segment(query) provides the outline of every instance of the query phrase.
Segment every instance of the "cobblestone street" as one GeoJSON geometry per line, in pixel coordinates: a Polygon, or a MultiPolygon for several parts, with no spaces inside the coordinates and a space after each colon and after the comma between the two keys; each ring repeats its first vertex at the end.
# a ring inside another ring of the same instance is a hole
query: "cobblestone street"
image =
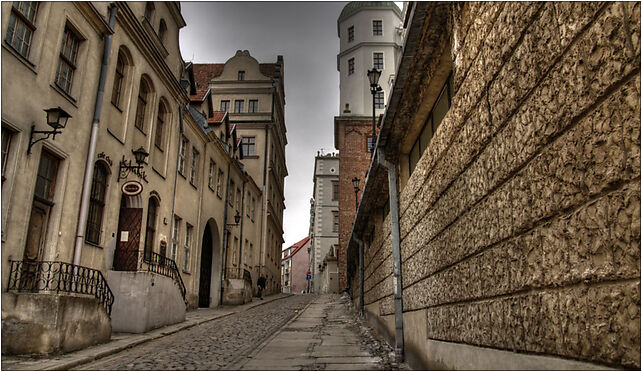
{"type": "Polygon", "coordinates": [[[309,295],[292,296],[209,322],[144,344],[91,363],[75,367],[79,370],[214,370],[223,369],[239,357],[248,353],[258,344],[276,331],[308,304],[315,296],[309,295]]]}

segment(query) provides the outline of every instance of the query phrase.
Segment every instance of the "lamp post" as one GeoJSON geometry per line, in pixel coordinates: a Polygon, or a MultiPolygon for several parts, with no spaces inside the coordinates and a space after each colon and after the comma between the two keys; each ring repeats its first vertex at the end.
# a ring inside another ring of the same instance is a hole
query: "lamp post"
{"type": "Polygon", "coordinates": [[[132,165],[132,161],[126,159],[124,154],[119,166],[119,171],[117,181],[118,182],[122,179],[126,179],[130,172],[135,174],[140,178],[147,182],[146,175],[143,169],[142,171],[145,160],[149,155],[142,146],[135,150],[131,150],[134,156],[135,164],[137,165],[132,165]]]}
{"type": "Polygon", "coordinates": [[[359,187],[360,179],[356,177],[355,176],[352,180],[353,185],[355,193],[355,213],[358,208],[358,192],[360,191],[359,187]]]}
{"type": "Polygon", "coordinates": [[[60,107],[43,110],[46,112],[47,119],[47,123],[53,130],[49,131],[45,131],[35,130],[35,125],[31,125],[30,139],[27,152],[29,154],[31,153],[31,149],[34,144],[40,141],[47,139],[52,135],[53,135],[52,139],[55,140],[56,134],[60,134],[63,132],[60,130],[64,129],[68,120],[71,116],[65,111],[60,107]],[[34,140],[34,134],[43,134],[47,136],[34,140]]]}
{"type": "Polygon", "coordinates": [[[370,90],[373,97],[372,104],[372,109],[373,115],[372,113],[373,118],[372,129],[372,142],[370,146],[370,151],[374,152],[376,133],[375,108],[375,99],[376,93],[382,91],[382,88],[378,85],[378,81],[381,75],[381,71],[380,71],[373,67],[373,70],[368,70],[367,74],[370,84],[370,90]]]}

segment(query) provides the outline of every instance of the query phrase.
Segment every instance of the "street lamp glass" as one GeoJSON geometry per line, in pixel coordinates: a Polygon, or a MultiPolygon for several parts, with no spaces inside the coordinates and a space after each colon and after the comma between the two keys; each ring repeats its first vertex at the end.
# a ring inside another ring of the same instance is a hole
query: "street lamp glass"
{"type": "Polygon", "coordinates": [[[373,70],[368,70],[367,74],[369,79],[370,85],[371,86],[373,87],[378,85],[378,81],[380,77],[381,73],[381,71],[380,71],[375,68],[371,69],[373,70]]]}
{"type": "Polygon", "coordinates": [[[238,212],[237,213],[234,217],[235,222],[237,225],[240,221],[241,216],[240,216],[238,212]]]}
{"type": "Polygon", "coordinates": [[[352,180],[353,186],[355,190],[358,190],[360,181],[360,179],[355,177],[352,180]]]}
{"type": "Polygon", "coordinates": [[[140,148],[134,151],[132,151],[134,155],[136,163],[140,165],[141,164],[145,161],[145,159],[149,154],[145,151],[143,147],[141,146],[140,148]]]}
{"type": "Polygon", "coordinates": [[[55,108],[45,109],[47,116],[47,124],[55,129],[61,129],[65,127],[68,120],[71,116],[60,107],[55,108]]]}

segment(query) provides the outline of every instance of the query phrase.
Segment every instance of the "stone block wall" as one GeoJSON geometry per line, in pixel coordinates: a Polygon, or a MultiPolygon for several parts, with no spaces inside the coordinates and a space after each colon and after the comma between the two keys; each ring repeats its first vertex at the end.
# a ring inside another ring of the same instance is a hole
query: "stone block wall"
{"type": "MultiPolygon", "coordinates": [[[[426,340],[407,340],[412,343],[434,340],[567,358],[616,367],[640,368],[640,3],[467,3],[450,5],[449,31],[441,46],[452,54],[453,104],[399,196],[404,312],[424,311],[426,340]]],[[[390,222],[388,218],[365,254],[365,304],[379,304],[379,318],[393,314],[390,222]]]]}

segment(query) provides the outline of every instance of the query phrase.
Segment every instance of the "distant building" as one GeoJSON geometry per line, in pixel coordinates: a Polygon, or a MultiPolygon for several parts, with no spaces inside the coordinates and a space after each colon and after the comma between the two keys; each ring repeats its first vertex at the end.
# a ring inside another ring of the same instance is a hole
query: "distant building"
{"type": "Polygon", "coordinates": [[[383,90],[377,93],[375,100],[375,113],[377,117],[383,113],[394,82],[403,34],[401,11],[394,2],[350,2],[343,9],[337,21],[337,28],[340,41],[340,49],[337,58],[337,68],[340,73],[340,99],[339,116],[334,117],[334,147],[339,150],[339,245],[337,253],[339,272],[338,290],[346,289],[346,261],[345,248],[350,235],[355,212],[355,194],[352,182],[353,177],[359,178],[363,186],[370,158],[369,148],[372,141],[373,99],[370,89],[367,71],[376,68],[382,72],[379,83],[383,90]]]}
{"type": "Polygon", "coordinates": [[[336,153],[315,156],[313,202],[313,210],[310,229],[311,245],[310,261],[311,281],[311,292],[322,293],[322,288],[335,288],[338,278],[336,266],[327,269],[323,262],[327,254],[336,257],[338,241],[339,225],[339,159],[336,153]],[[331,286],[324,282],[324,276],[320,274],[323,270],[327,272],[332,271],[332,275],[325,275],[325,281],[333,281],[335,285],[331,286]]]}
{"type": "MultiPolygon", "coordinates": [[[[252,257],[247,267],[253,279],[253,287],[256,294],[256,280],[261,274],[265,274],[267,285],[265,294],[280,293],[280,268],[283,239],[284,180],[288,173],[285,158],[285,147],[287,143],[285,120],[284,62],[282,56],[278,56],[276,63],[260,63],[246,51],[238,50],[234,56],[224,63],[193,64],[194,73],[197,89],[209,91],[209,95],[206,101],[208,109],[228,112],[230,124],[236,131],[243,156],[243,169],[255,181],[261,192],[261,199],[253,200],[251,195],[248,204],[255,208],[260,219],[254,222],[259,230],[260,237],[257,256],[252,257]]],[[[230,238],[226,240],[225,250],[230,253],[234,252],[234,241],[239,240],[238,251],[245,242],[241,229],[227,228],[230,238]]],[[[237,183],[233,186],[237,194],[247,196],[247,192],[242,191],[242,186],[237,183]]]]}
{"type": "Polygon", "coordinates": [[[308,271],[309,260],[310,238],[306,237],[298,242],[282,251],[281,276],[281,285],[283,293],[298,293],[307,292],[309,287],[309,282],[306,278],[308,271]]]}

